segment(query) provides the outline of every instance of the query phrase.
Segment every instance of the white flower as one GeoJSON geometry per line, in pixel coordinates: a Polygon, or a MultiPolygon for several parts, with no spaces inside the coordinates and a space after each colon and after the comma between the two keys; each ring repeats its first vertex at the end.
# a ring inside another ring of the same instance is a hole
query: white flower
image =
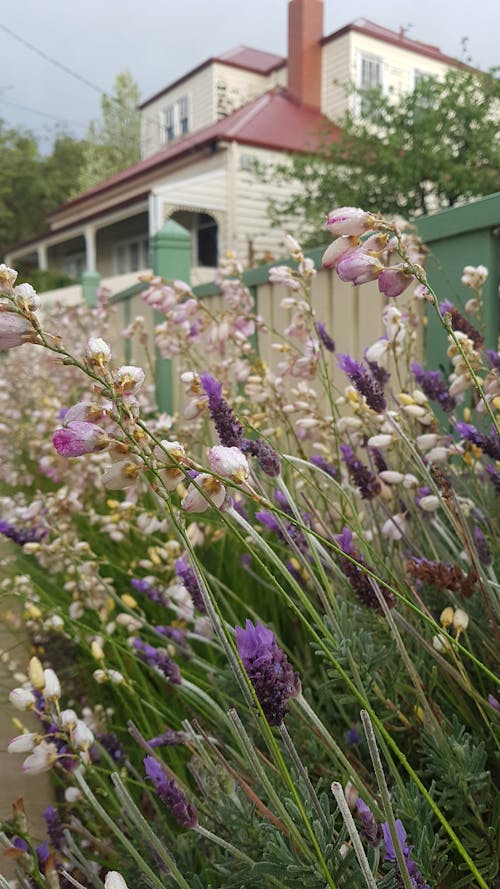
{"type": "Polygon", "coordinates": [[[36,698],[32,692],[23,688],[14,688],[9,695],[9,701],[16,709],[24,711],[34,709],[36,702],[36,698]]]}
{"type": "Polygon", "coordinates": [[[108,467],[103,474],[102,479],[104,486],[113,490],[123,489],[133,484],[137,479],[139,472],[139,468],[138,464],[129,459],[125,459],[117,462],[108,467]]]}
{"type": "Polygon", "coordinates": [[[30,312],[36,311],[40,308],[41,302],[40,298],[32,286],[28,283],[24,283],[15,287],[14,288],[14,295],[16,303],[22,310],[30,312]]]}
{"type": "Polygon", "coordinates": [[[381,531],[382,535],[393,541],[398,541],[402,538],[406,523],[406,516],[402,513],[398,513],[387,520],[382,527],[381,531]]]}
{"type": "Polygon", "coordinates": [[[37,657],[32,657],[29,664],[28,672],[31,683],[34,688],[39,691],[43,690],[45,686],[45,679],[43,667],[40,661],[37,657]]]}
{"type": "Polygon", "coordinates": [[[122,674],[118,671],[114,669],[110,669],[107,671],[110,682],[115,685],[119,685],[124,684],[125,680],[122,674]]]}
{"type": "Polygon", "coordinates": [[[57,676],[53,669],[49,668],[44,670],[45,683],[44,694],[45,698],[49,700],[56,700],[60,698],[61,694],[61,687],[57,676]]]}
{"type": "Polygon", "coordinates": [[[49,770],[56,761],[58,757],[58,753],[55,744],[42,740],[35,748],[32,754],[25,759],[22,765],[22,771],[27,774],[32,775],[36,775],[49,770]]]}
{"type": "Polygon", "coordinates": [[[365,352],[365,357],[368,362],[373,362],[381,366],[386,367],[390,345],[387,339],[382,338],[373,343],[365,352]]]}
{"type": "Polygon", "coordinates": [[[64,794],[66,802],[70,804],[77,802],[82,796],[81,792],[78,788],[74,787],[67,787],[64,794]]]}
{"type": "Polygon", "coordinates": [[[248,476],[250,471],[247,459],[243,453],[236,446],[228,447],[218,445],[211,448],[208,452],[208,459],[211,470],[218,475],[229,478],[236,482],[243,482],[248,476]]]}
{"type": "Polygon", "coordinates": [[[450,647],[449,642],[446,636],[442,634],[438,634],[433,636],[432,642],[434,649],[441,653],[449,649],[450,647]]]}
{"type": "Polygon", "coordinates": [[[431,448],[435,447],[438,440],[438,436],[434,433],[426,433],[416,437],[416,442],[419,449],[423,451],[431,448]]]}
{"type": "Polygon", "coordinates": [[[107,873],[105,878],[104,885],[105,889],[129,889],[124,879],[117,871],[111,871],[107,873]]]}
{"type": "Polygon", "coordinates": [[[433,512],[437,510],[440,506],[440,502],[439,497],[433,494],[428,494],[430,495],[426,495],[420,499],[419,504],[420,508],[426,512],[433,512]]]}
{"type": "Polygon", "coordinates": [[[0,292],[6,293],[12,288],[17,277],[17,271],[13,269],[2,263],[0,266],[0,292]]]}
{"type": "Polygon", "coordinates": [[[427,454],[427,460],[431,463],[443,462],[448,458],[449,454],[449,448],[442,446],[438,446],[431,449],[427,454]]]}
{"type": "Polygon", "coordinates": [[[390,485],[397,484],[401,483],[404,479],[404,475],[397,471],[387,470],[383,470],[379,475],[380,479],[382,479],[385,483],[390,485]]]}
{"type": "Polygon", "coordinates": [[[93,733],[83,720],[77,719],[76,725],[73,732],[73,741],[78,748],[82,750],[88,750],[90,746],[94,743],[94,737],[93,733]]]}
{"type": "Polygon", "coordinates": [[[105,340],[99,337],[91,337],[88,341],[86,356],[89,363],[96,366],[103,367],[108,364],[111,358],[111,348],[105,341],[105,340]]]}
{"type": "Polygon", "coordinates": [[[226,493],[224,486],[216,479],[212,476],[207,474],[201,474],[196,477],[197,488],[192,483],[189,487],[186,495],[180,504],[186,512],[203,512],[212,506],[221,507],[225,499],[226,493]]]}
{"type": "Polygon", "coordinates": [[[114,375],[114,384],[117,389],[124,393],[130,394],[140,389],[144,382],[145,378],[145,374],[142,368],[134,366],[123,366],[118,369],[114,375]]]}
{"type": "Polygon", "coordinates": [[[11,740],[7,747],[7,753],[24,753],[31,752],[34,748],[38,734],[31,732],[25,732],[11,740]]]}
{"type": "Polygon", "coordinates": [[[383,449],[387,448],[391,445],[393,440],[392,435],[383,433],[372,436],[368,440],[368,446],[379,449],[383,449]]]}
{"type": "Polygon", "coordinates": [[[77,725],[78,718],[74,710],[70,709],[66,709],[60,712],[59,720],[61,727],[70,731],[77,725]]]}

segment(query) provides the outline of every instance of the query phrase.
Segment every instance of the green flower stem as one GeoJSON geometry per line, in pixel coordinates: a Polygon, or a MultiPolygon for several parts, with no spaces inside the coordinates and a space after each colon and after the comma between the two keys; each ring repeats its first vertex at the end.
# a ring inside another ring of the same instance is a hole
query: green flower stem
{"type": "Polygon", "coordinates": [[[134,802],[117,773],[112,773],[111,779],[115,787],[118,797],[130,819],[137,826],[147,842],[155,851],[159,857],[166,865],[170,874],[182,889],[189,889],[189,885],[178,868],[173,857],[167,851],[146,820],[134,802]]]}
{"type": "Polygon", "coordinates": [[[303,840],[289,814],[283,804],[276,790],[267,775],[256,753],[253,745],[236,711],[231,709],[228,714],[238,738],[247,755],[252,768],[255,774],[279,813],[280,817],[290,834],[296,846],[306,858],[310,858],[310,852],[304,844],[303,840]]]}
{"type": "Polygon", "coordinates": [[[356,856],[366,884],[369,889],[377,889],[377,885],[370,869],[369,863],[353,818],[346,801],[343,789],[340,783],[333,781],[331,788],[352,842],[356,856]]]}
{"type": "Polygon", "coordinates": [[[295,698],[296,705],[300,707],[309,721],[317,730],[322,739],[333,755],[332,757],[338,766],[342,767],[345,771],[346,777],[357,789],[370,799],[371,804],[371,808],[377,808],[378,804],[358,776],[355,770],[350,762],[315,712],[301,693],[295,698]]]}
{"type": "Polygon", "coordinates": [[[193,827],[194,832],[227,850],[230,854],[239,859],[252,866],[254,866],[255,863],[250,857],[227,841],[205,828],[198,824],[194,829],[193,827]]]}
{"type": "MultiPolygon", "coordinates": [[[[100,804],[81,774],[75,771],[75,779],[92,807],[110,829],[131,856],[142,869],[143,874],[148,877],[152,884],[157,889],[164,889],[164,885],[154,872],[144,860],[133,844],[126,838],[113,819],[100,804]]],[[[175,870],[179,874],[180,880],[179,880],[172,869],[172,873],[178,884],[183,889],[191,889],[178,870],[173,860],[175,870]]],[[[165,850],[162,849],[163,858],[166,854],[165,850]]],[[[158,842],[156,836],[154,841],[158,842]]]]}
{"type": "Polygon", "coordinates": [[[412,889],[411,880],[397,833],[396,823],[391,803],[389,791],[386,781],[372,723],[366,710],[361,710],[360,714],[364,730],[381,797],[382,805],[394,848],[400,874],[404,884],[405,889],[412,889]]]}
{"type": "Polygon", "coordinates": [[[283,721],[278,728],[285,746],[296,769],[303,782],[309,796],[310,801],[319,820],[322,825],[326,836],[329,833],[330,827],[323,811],[307,770],[303,764],[286,727],[283,721]]]}

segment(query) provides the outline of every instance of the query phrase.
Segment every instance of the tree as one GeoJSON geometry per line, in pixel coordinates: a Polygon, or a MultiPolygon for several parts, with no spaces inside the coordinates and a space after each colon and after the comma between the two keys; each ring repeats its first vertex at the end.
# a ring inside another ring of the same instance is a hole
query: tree
{"type": "Polygon", "coordinates": [[[420,80],[411,94],[401,97],[385,96],[379,91],[356,92],[363,104],[363,117],[350,113],[339,123],[343,135],[339,141],[329,143],[327,137],[316,155],[296,155],[278,171],[282,182],[293,187],[286,199],[272,202],[270,211],[273,222],[291,214],[302,219],[305,232],[318,223],[333,206],[356,205],[364,209],[409,217],[452,206],[465,199],[481,196],[500,189],[500,148],[498,134],[499,81],[493,71],[485,73],[462,67],[450,69],[443,80],[428,78],[420,80]]]}
{"type": "Polygon", "coordinates": [[[125,70],[116,77],[112,95],[103,95],[101,102],[101,121],[91,121],[87,133],[84,163],[78,183],[78,191],[84,191],[139,160],[140,156],[140,116],[138,108],[140,97],[139,89],[129,72],[125,70]]]}
{"type": "Polygon", "coordinates": [[[2,259],[7,248],[18,242],[29,240],[42,232],[46,227],[45,216],[71,194],[78,179],[83,157],[82,143],[63,133],[57,135],[51,155],[41,156],[35,136],[30,131],[7,127],[4,121],[0,120],[0,165],[2,172],[0,183],[0,255],[2,259]]]}

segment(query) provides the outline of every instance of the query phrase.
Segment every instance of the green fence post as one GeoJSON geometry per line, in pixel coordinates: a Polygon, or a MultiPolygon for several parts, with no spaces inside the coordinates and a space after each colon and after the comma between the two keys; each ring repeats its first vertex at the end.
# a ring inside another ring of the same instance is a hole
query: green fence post
{"type": "Polygon", "coordinates": [[[95,271],[88,270],[83,272],[81,282],[83,298],[89,307],[94,307],[97,303],[97,294],[100,282],[100,275],[95,271]]]}
{"type": "MultiPolygon", "coordinates": [[[[189,284],[191,269],[191,236],[189,232],[172,219],[168,219],[163,226],[152,238],[152,265],[154,274],[162,277],[167,280],[180,279],[189,284]]],[[[160,410],[172,414],[174,405],[173,390],[172,362],[168,359],[162,359],[157,352],[156,357],[156,383],[157,399],[160,410]]],[[[159,323],[163,320],[163,316],[155,311],[155,322],[159,323]]]]}

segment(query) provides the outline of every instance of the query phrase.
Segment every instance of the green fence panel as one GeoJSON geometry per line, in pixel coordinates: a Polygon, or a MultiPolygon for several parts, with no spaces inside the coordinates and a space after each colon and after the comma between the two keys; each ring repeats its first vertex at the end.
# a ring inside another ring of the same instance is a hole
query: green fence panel
{"type": "MultiPolygon", "coordinates": [[[[430,283],[441,301],[450,300],[460,311],[464,310],[465,303],[474,295],[471,289],[461,284],[462,271],[465,265],[485,265],[490,273],[483,290],[483,314],[486,345],[491,348],[497,348],[500,331],[500,305],[499,298],[500,276],[500,192],[461,206],[448,209],[416,220],[419,234],[430,250],[426,268],[430,283]]],[[[449,373],[450,363],[446,353],[448,344],[442,328],[432,311],[429,310],[425,341],[425,354],[426,366],[430,368],[441,367],[449,373]]]]}

